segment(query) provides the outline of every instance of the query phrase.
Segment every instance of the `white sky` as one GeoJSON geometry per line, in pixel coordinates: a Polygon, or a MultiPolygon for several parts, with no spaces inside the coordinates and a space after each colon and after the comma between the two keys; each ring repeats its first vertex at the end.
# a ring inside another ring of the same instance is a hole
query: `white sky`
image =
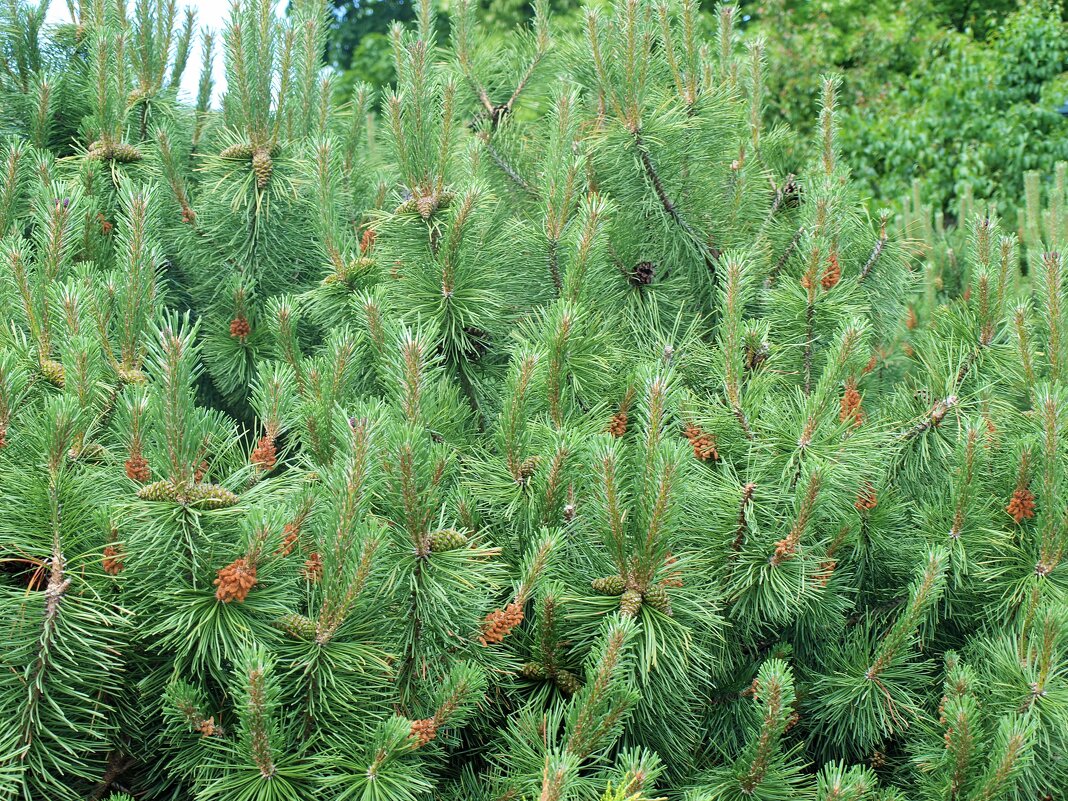
{"type": "MultiPolygon", "coordinates": [[[[184,17],[185,8],[192,8],[196,13],[196,30],[191,51],[180,89],[180,96],[190,101],[194,101],[200,77],[203,60],[200,47],[201,39],[199,32],[204,26],[213,29],[216,34],[214,50],[214,102],[218,102],[226,83],[225,79],[221,37],[222,31],[230,11],[230,0],[179,0],[179,9],[178,20],[180,25],[184,17]]],[[[49,7],[47,18],[49,22],[70,22],[70,17],[66,3],[61,0],[52,0],[49,7]]],[[[284,4],[279,0],[274,0],[275,12],[280,17],[284,15],[284,4]]],[[[133,4],[128,3],[128,8],[133,4]]]]}

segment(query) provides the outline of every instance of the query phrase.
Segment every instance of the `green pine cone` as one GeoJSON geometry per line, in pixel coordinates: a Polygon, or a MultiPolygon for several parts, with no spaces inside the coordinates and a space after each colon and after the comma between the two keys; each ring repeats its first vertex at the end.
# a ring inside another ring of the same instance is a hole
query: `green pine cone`
{"type": "Polygon", "coordinates": [[[137,494],[139,499],[154,501],[173,501],[177,500],[178,496],[177,488],[168,480],[161,480],[143,486],[139,489],[137,494]]]}
{"type": "Polygon", "coordinates": [[[256,176],[257,187],[262,190],[266,187],[273,173],[273,161],[269,151],[265,148],[258,148],[252,155],[252,169],[256,176]]]}
{"type": "Polygon", "coordinates": [[[661,585],[654,585],[647,589],[644,595],[644,601],[658,611],[669,616],[672,614],[670,598],[666,589],[661,585]]]}
{"type": "Polygon", "coordinates": [[[608,596],[618,596],[622,594],[626,588],[623,578],[619,576],[609,576],[592,580],[592,587],[597,593],[608,596]]]}
{"type": "Polygon", "coordinates": [[[72,460],[95,464],[102,464],[106,462],[109,456],[109,452],[105,447],[98,443],[89,443],[76,448],[72,448],[69,455],[72,460]]]}
{"type": "Polygon", "coordinates": [[[115,367],[118,376],[121,381],[126,384],[137,385],[143,384],[147,382],[147,377],[145,373],[138,368],[120,364],[115,367]]]}
{"type": "Polygon", "coordinates": [[[123,142],[112,147],[110,151],[110,158],[115,161],[122,163],[130,163],[140,161],[143,157],[141,152],[137,147],[123,142]]]}
{"type": "Polygon", "coordinates": [[[186,503],[206,509],[217,509],[229,507],[238,503],[238,497],[232,492],[218,485],[202,483],[192,486],[187,494],[186,503]]]}
{"type": "Polygon", "coordinates": [[[314,640],[317,630],[316,622],[303,615],[297,614],[289,614],[275,621],[275,626],[284,631],[293,638],[305,640],[309,641],[314,640]]]}
{"type": "Polygon", "coordinates": [[[466,535],[462,532],[455,529],[450,528],[436,530],[430,534],[431,548],[432,552],[441,552],[459,549],[465,547],[468,543],[466,535]]]}
{"type": "Polygon", "coordinates": [[[232,492],[218,485],[204,483],[192,485],[184,494],[175,484],[168,480],[162,480],[141,487],[138,493],[138,497],[144,500],[159,501],[169,501],[183,503],[205,509],[217,509],[229,507],[238,503],[238,497],[232,492]]]}
{"type": "Polygon", "coordinates": [[[254,150],[251,144],[245,143],[236,143],[223,149],[219,154],[220,158],[231,159],[245,160],[251,158],[254,150]]]}
{"type": "Polygon", "coordinates": [[[569,671],[565,670],[558,670],[554,677],[556,683],[560,690],[568,695],[573,695],[582,688],[582,684],[578,677],[569,671]]]}
{"type": "Polygon", "coordinates": [[[40,363],[41,373],[48,382],[58,387],[64,387],[65,371],[62,363],[53,359],[42,359],[40,363]]]}
{"type": "Polygon", "coordinates": [[[642,604],[642,594],[634,590],[627,589],[622,595],[620,601],[620,609],[623,616],[628,617],[632,617],[636,616],[642,604]]]}
{"type": "Polygon", "coordinates": [[[523,677],[534,680],[544,680],[548,678],[548,673],[542,665],[532,662],[528,662],[521,668],[520,672],[523,677]]]}

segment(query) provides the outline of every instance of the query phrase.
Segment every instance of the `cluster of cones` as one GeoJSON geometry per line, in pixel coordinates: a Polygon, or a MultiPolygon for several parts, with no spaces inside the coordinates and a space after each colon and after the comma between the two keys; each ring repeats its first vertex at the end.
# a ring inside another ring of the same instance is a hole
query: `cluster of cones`
{"type": "Polygon", "coordinates": [[[647,604],[654,609],[670,616],[672,612],[670,597],[664,584],[651,584],[643,590],[637,589],[621,576],[615,575],[592,580],[592,588],[601,595],[620,596],[620,608],[622,616],[633,617],[637,615],[643,604],[647,604]]]}

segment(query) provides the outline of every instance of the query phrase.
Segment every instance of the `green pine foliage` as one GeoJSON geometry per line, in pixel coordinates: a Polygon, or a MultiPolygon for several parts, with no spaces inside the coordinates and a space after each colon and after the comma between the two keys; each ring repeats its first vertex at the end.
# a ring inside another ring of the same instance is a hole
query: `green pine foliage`
{"type": "Polygon", "coordinates": [[[589,5],[581,32],[557,25],[544,2],[505,47],[480,31],[471,2],[451,7],[447,27],[428,2],[392,36],[397,84],[381,94],[359,85],[342,102],[322,65],[327,6],[304,0],[279,19],[268,0],[238,1],[223,33],[201,32],[168,1],[76,3],[72,25],[42,27],[36,6],[4,7],[0,102],[7,135],[0,152],[0,420],[0,798],[399,801],[712,801],[717,798],[1007,801],[1055,796],[1068,785],[1068,494],[1068,285],[1064,166],[1044,193],[1034,175],[1020,238],[969,200],[951,228],[915,198],[900,220],[868,215],[838,149],[838,79],[823,80],[809,161],[799,172],[789,130],[764,126],[765,42],[739,43],[734,6],[720,8],[711,42],[694,0],[589,5]],[[194,105],[176,92],[197,35],[208,54],[194,105]],[[213,107],[212,53],[225,60],[227,89],[213,107]]]}

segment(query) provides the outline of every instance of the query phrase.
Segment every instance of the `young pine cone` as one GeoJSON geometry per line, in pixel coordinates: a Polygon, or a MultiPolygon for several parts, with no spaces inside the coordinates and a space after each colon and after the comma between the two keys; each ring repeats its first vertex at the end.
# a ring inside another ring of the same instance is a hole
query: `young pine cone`
{"type": "Polygon", "coordinates": [[[217,509],[226,508],[237,504],[239,499],[234,493],[218,485],[201,483],[191,487],[187,495],[187,503],[205,509],[217,509]]]}
{"type": "Polygon", "coordinates": [[[582,688],[582,683],[574,674],[566,670],[558,670],[554,676],[554,680],[561,691],[568,695],[573,695],[582,688]]]}
{"type": "Polygon", "coordinates": [[[539,464],[539,457],[533,456],[523,461],[519,468],[519,474],[516,478],[516,483],[524,485],[529,484],[539,464]]]}
{"type": "Polygon", "coordinates": [[[528,662],[521,668],[520,673],[523,677],[533,680],[544,680],[549,678],[549,674],[543,666],[537,663],[532,662],[528,662]]]}
{"type": "Polygon", "coordinates": [[[431,551],[436,552],[441,552],[460,549],[466,547],[467,543],[467,537],[463,532],[450,528],[436,530],[430,534],[430,539],[431,551]]]}
{"type": "Polygon", "coordinates": [[[257,148],[252,155],[251,165],[256,178],[257,188],[261,190],[265,188],[270,180],[273,172],[273,161],[269,151],[265,148],[257,148]]]}
{"type": "Polygon", "coordinates": [[[170,501],[193,505],[206,509],[219,509],[235,505],[238,501],[237,496],[225,488],[211,484],[195,484],[184,493],[180,492],[178,487],[168,480],[162,480],[141,487],[137,494],[140,499],[154,501],[170,501]]]}
{"type": "Polygon", "coordinates": [[[138,148],[132,145],[124,143],[120,143],[113,146],[110,151],[110,158],[114,161],[121,163],[130,163],[142,160],[142,153],[138,148]]]}
{"type": "Polygon", "coordinates": [[[648,604],[653,608],[662,613],[670,616],[672,613],[670,597],[665,587],[661,585],[653,585],[647,589],[643,596],[644,602],[648,604]]]}
{"type": "Polygon", "coordinates": [[[626,588],[625,580],[617,575],[594,579],[592,582],[592,587],[596,593],[608,596],[617,596],[622,595],[626,588]]]}
{"type": "Polygon", "coordinates": [[[244,160],[251,158],[254,150],[251,144],[245,143],[237,143],[224,148],[219,154],[220,158],[244,160]]]}
{"type": "Polygon", "coordinates": [[[295,639],[310,641],[314,640],[317,630],[315,622],[305,616],[298,614],[290,614],[280,619],[275,622],[275,626],[281,629],[295,639]]]}
{"type": "Polygon", "coordinates": [[[121,364],[116,366],[116,372],[119,378],[124,384],[135,385],[143,384],[147,382],[147,376],[143,371],[135,367],[131,367],[121,364]]]}
{"type": "Polygon", "coordinates": [[[621,595],[620,604],[620,608],[621,614],[625,617],[635,617],[638,613],[642,604],[642,594],[635,590],[628,589],[621,595]]]}
{"type": "Polygon", "coordinates": [[[167,480],[161,480],[144,486],[139,489],[137,493],[139,499],[152,501],[176,501],[178,497],[177,489],[173,483],[167,480]]]}
{"type": "Polygon", "coordinates": [[[64,387],[65,373],[63,365],[58,361],[51,359],[42,359],[40,363],[41,373],[48,382],[60,388],[64,387]]]}
{"type": "Polygon", "coordinates": [[[245,558],[239,558],[227,566],[220,569],[214,582],[216,589],[215,597],[219,602],[228,603],[234,600],[241,602],[245,600],[250,590],[255,586],[257,579],[257,573],[255,564],[249,564],[245,558]]]}

